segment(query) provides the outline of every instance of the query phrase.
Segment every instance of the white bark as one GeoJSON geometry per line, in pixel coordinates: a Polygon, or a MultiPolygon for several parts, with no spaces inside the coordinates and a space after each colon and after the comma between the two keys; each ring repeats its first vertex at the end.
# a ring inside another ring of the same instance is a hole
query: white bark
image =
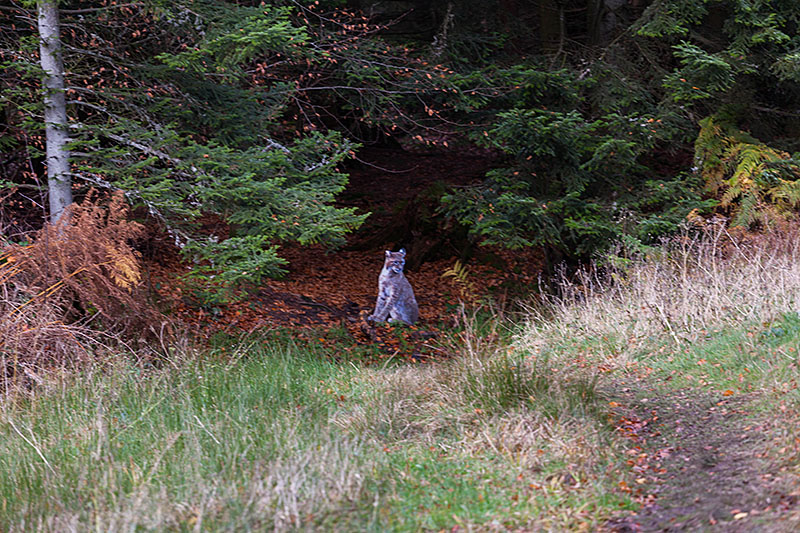
{"type": "Polygon", "coordinates": [[[44,90],[44,107],[46,134],[46,157],[50,212],[50,222],[56,224],[72,202],[71,183],[68,143],[68,127],[64,88],[64,72],[61,48],[58,7],[55,0],[38,0],[38,26],[40,37],[40,61],[45,74],[43,82],[44,90]]]}

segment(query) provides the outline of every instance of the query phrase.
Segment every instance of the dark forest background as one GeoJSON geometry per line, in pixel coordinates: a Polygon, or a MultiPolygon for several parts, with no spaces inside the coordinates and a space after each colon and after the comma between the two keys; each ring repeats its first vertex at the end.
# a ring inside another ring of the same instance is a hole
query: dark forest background
{"type": "MultiPolygon", "coordinates": [[[[492,243],[511,248],[541,246],[551,264],[588,258],[618,242],[633,250],[657,242],[686,222],[719,214],[731,225],[757,229],[792,218],[800,198],[797,152],[800,148],[800,6],[793,0],[748,2],[662,0],[378,2],[360,1],[149,1],[132,3],[105,1],[59,2],[69,136],[70,178],[75,200],[102,204],[121,192],[136,220],[162,228],[194,263],[197,276],[213,271],[220,286],[231,287],[281,275],[287,264],[280,251],[281,243],[343,245],[345,235],[364,223],[367,213],[335,203],[364,147],[389,145],[409,153],[480,153],[491,159],[490,170],[480,182],[450,184],[433,191],[433,231],[462,235],[463,247],[492,243]],[[201,230],[210,215],[230,229],[222,238],[201,230]]],[[[10,2],[0,8],[0,108],[1,236],[8,243],[27,242],[46,218],[45,141],[36,2],[10,2]]]]}

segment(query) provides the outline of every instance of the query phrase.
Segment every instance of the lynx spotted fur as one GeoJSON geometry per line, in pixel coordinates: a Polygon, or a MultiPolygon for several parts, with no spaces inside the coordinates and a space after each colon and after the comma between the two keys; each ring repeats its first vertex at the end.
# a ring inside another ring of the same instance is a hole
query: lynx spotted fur
{"type": "Polygon", "coordinates": [[[398,321],[410,325],[416,322],[419,316],[418,305],[415,299],[413,289],[403,273],[406,253],[404,248],[397,252],[386,251],[384,265],[379,276],[378,296],[374,312],[368,317],[367,321],[384,321],[389,317],[389,322],[398,321]]]}

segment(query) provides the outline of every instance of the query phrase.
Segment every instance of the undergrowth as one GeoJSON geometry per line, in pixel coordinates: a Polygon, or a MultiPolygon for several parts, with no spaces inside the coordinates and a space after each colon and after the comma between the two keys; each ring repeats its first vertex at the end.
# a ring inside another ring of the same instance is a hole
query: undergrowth
{"type": "Polygon", "coordinates": [[[613,266],[598,267],[580,273],[575,281],[562,280],[560,296],[549,299],[546,305],[531,308],[527,329],[518,337],[517,346],[539,357],[568,349],[580,355],[584,361],[607,371],[638,366],[675,376],[675,379],[710,385],[723,390],[765,390],[797,370],[797,314],[800,304],[800,237],[796,230],[775,231],[760,235],[732,234],[721,224],[711,224],[699,231],[680,236],[644,256],[613,266]]]}

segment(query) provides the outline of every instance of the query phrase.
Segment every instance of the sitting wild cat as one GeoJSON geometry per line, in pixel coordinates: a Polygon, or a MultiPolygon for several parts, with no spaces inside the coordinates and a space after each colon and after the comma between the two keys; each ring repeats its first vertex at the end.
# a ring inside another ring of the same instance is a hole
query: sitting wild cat
{"type": "Polygon", "coordinates": [[[406,253],[405,248],[397,252],[385,251],[385,264],[379,276],[379,290],[374,313],[367,318],[367,322],[384,321],[389,317],[389,322],[398,321],[410,325],[417,321],[419,313],[413,290],[403,273],[406,253]]]}

